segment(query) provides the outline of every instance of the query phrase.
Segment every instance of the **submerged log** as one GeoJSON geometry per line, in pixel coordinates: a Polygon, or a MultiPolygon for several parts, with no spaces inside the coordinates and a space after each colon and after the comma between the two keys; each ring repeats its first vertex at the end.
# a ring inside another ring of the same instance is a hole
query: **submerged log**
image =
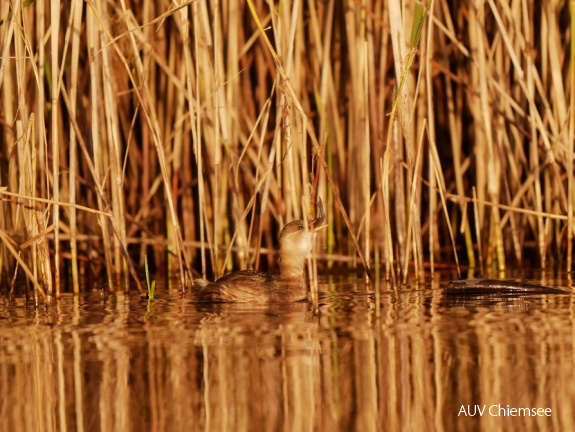
{"type": "Polygon", "coordinates": [[[470,295],[511,294],[519,295],[538,294],[570,294],[570,291],[522,281],[515,280],[495,279],[467,279],[463,280],[456,280],[449,282],[445,290],[446,295],[459,295],[457,296],[470,295]]]}

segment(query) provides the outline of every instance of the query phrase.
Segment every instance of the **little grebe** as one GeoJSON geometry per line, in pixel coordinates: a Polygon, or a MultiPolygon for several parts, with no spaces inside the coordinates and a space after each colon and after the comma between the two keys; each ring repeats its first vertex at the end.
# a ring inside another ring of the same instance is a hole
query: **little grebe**
{"type": "Polygon", "coordinates": [[[195,285],[200,286],[196,296],[198,302],[227,302],[250,303],[294,302],[307,299],[307,285],[304,273],[305,258],[312,249],[313,241],[318,231],[326,227],[321,225],[325,219],[325,215],[321,201],[316,203],[321,215],[315,219],[310,221],[306,231],[304,221],[298,220],[288,223],[281,232],[279,240],[280,244],[280,274],[272,274],[247,270],[235,272],[221,278],[211,283],[203,280],[196,280],[195,285]]]}

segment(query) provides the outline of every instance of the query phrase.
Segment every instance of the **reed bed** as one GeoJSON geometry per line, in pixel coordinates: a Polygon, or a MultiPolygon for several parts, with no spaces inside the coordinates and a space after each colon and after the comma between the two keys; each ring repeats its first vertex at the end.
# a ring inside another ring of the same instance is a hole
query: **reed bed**
{"type": "Polygon", "coordinates": [[[10,282],[22,270],[40,297],[55,296],[69,284],[77,292],[83,274],[105,272],[111,287],[126,286],[130,278],[140,280],[146,256],[159,272],[179,275],[185,285],[195,276],[214,278],[234,269],[274,267],[278,231],[289,220],[312,216],[315,197],[323,196],[329,224],[314,255],[325,268],[341,263],[366,269],[382,264],[386,278],[404,281],[411,273],[419,280],[440,267],[462,263],[486,272],[530,262],[542,267],[572,266],[573,214],[573,146],[575,134],[575,86],[574,1],[499,0],[410,2],[377,0],[187,1],[7,1],[0,4],[0,178],[2,199],[0,221],[2,279],[10,282]]]}

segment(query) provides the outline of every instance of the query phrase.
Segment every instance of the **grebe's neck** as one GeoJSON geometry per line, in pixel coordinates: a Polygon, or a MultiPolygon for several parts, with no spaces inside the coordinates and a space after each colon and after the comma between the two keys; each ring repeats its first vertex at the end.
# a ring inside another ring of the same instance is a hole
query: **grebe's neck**
{"type": "Polygon", "coordinates": [[[280,260],[280,278],[284,279],[297,280],[305,280],[304,276],[305,256],[302,257],[301,253],[294,254],[292,253],[282,253],[280,260]]]}

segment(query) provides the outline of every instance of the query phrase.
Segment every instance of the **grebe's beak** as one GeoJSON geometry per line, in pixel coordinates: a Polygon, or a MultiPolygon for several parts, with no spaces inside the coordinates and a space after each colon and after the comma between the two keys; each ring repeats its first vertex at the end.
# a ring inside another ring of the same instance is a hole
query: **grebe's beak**
{"type": "Polygon", "coordinates": [[[319,216],[315,219],[311,221],[310,222],[310,230],[314,232],[317,232],[327,227],[329,225],[322,225],[322,224],[325,220],[325,214],[321,197],[319,197],[319,199],[316,203],[316,216],[319,209],[319,216]]]}

